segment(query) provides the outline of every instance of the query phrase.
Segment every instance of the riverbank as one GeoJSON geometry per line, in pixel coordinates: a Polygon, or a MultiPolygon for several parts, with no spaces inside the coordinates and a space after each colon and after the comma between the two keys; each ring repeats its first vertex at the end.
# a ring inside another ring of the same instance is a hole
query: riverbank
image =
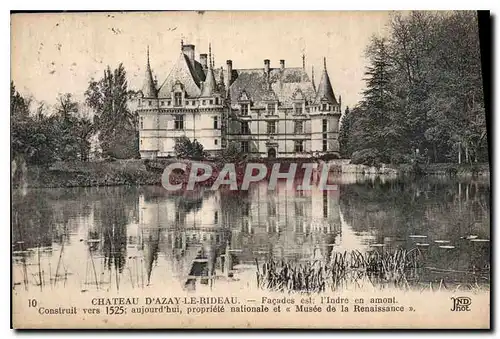
{"type": "Polygon", "coordinates": [[[28,166],[24,175],[15,175],[13,179],[13,187],[24,185],[29,188],[47,188],[70,187],[88,187],[109,186],[132,185],[157,185],[161,184],[161,173],[150,171],[145,166],[144,161],[137,159],[132,159],[128,160],[119,160],[111,162],[104,161],[96,162],[82,162],[78,161],[68,162],[57,162],[50,167],[32,166],[28,166]]]}
{"type": "MultiPolygon", "coordinates": [[[[153,162],[137,159],[91,162],[81,162],[77,161],[67,162],[57,162],[49,167],[35,166],[15,166],[17,169],[13,175],[12,183],[14,187],[43,188],[72,187],[88,187],[134,185],[161,185],[162,168],[176,159],[153,162]]],[[[415,174],[414,168],[410,165],[403,165],[395,166],[383,165],[379,167],[373,167],[349,164],[349,160],[334,160],[329,163],[332,171],[339,173],[349,173],[359,175],[389,175],[394,176],[415,174]]],[[[422,166],[420,175],[441,175],[462,177],[483,176],[490,176],[489,164],[464,165],[439,163],[422,166]]],[[[292,160],[286,159],[283,163],[289,164],[292,160]]],[[[302,163],[306,159],[300,159],[302,163]]],[[[282,167],[282,171],[287,170],[282,167]]]]}

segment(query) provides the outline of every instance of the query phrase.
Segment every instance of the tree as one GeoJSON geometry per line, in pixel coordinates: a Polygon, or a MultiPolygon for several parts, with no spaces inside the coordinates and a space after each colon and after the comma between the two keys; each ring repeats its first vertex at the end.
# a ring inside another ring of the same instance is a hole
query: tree
{"type": "MultiPolygon", "coordinates": [[[[425,156],[429,162],[460,161],[470,162],[487,160],[486,127],[481,74],[481,61],[478,40],[477,18],[474,12],[461,11],[450,13],[413,12],[393,15],[389,27],[389,33],[386,38],[374,37],[367,48],[368,66],[365,74],[366,88],[363,93],[363,99],[350,112],[351,119],[341,131],[340,141],[346,154],[357,152],[357,159],[380,159],[380,161],[393,163],[414,161],[418,156],[425,156]]],[[[347,123],[343,117],[342,124],[347,123]]]]}
{"type": "Polygon", "coordinates": [[[128,93],[127,88],[126,73],[122,63],[113,72],[109,67],[105,70],[103,78],[97,81],[91,80],[85,95],[87,105],[95,111],[95,129],[99,134],[99,139],[104,155],[119,158],[133,158],[139,156],[138,149],[138,121],[137,116],[130,111],[127,106],[128,93]]]}
{"type": "Polygon", "coordinates": [[[349,137],[351,133],[351,129],[353,122],[353,117],[348,107],[346,107],[345,111],[341,119],[341,124],[339,134],[339,140],[340,154],[342,158],[349,158],[351,154],[350,146],[349,141],[349,137]]]}
{"type": "Polygon", "coordinates": [[[29,117],[29,109],[30,101],[22,97],[17,91],[13,82],[11,80],[10,91],[11,116],[11,117],[15,119],[23,119],[29,117]]]}
{"type": "Polygon", "coordinates": [[[174,149],[175,153],[178,158],[187,159],[191,159],[200,160],[207,156],[202,145],[195,139],[193,142],[188,138],[186,136],[176,139],[174,149]]]}
{"type": "Polygon", "coordinates": [[[230,142],[227,147],[223,149],[221,155],[220,159],[222,163],[222,164],[229,163],[237,163],[245,159],[245,154],[242,153],[241,150],[239,143],[235,142],[230,142]]]}

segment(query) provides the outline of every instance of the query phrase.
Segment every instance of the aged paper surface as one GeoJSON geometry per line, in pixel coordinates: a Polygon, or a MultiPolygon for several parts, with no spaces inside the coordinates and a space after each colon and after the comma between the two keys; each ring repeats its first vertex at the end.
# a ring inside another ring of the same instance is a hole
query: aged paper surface
{"type": "Polygon", "coordinates": [[[11,14],[12,284],[13,328],[348,328],[381,329],[464,328],[490,328],[490,185],[477,18],[473,12],[175,12],[11,14]]]}

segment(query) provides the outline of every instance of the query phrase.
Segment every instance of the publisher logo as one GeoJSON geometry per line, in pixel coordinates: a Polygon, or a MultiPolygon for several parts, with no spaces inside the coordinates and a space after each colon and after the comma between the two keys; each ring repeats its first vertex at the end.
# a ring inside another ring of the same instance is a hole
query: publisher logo
{"type": "Polygon", "coordinates": [[[451,311],[460,312],[466,311],[470,311],[471,299],[472,298],[466,297],[451,297],[453,304],[451,311]]]}

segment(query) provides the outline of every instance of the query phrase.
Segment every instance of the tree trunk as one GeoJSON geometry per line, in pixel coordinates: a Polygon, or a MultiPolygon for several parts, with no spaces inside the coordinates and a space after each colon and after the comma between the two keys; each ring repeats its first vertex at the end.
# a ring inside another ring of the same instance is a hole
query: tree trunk
{"type": "Polygon", "coordinates": [[[461,144],[459,141],[458,146],[458,164],[461,164],[461,144]]]}

